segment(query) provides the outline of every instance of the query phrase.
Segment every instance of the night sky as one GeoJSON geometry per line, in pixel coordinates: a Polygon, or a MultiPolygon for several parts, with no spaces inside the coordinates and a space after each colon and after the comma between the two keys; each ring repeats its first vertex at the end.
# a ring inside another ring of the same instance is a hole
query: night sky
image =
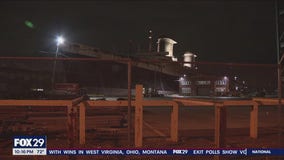
{"type": "Polygon", "coordinates": [[[62,34],[68,41],[80,43],[92,46],[120,54],[128,54],[131,40],[133,45],[143,51],[147,51],[148,39],[148,31],[152,29],[155,47],[156,50],[156,42],[158,37],[165,36],[173,39],[179,43],[174,48],[174,52],[177,57],[186,51],[190,51],[197,54],[199,61],[234,62],[251,63],[276,63],[275,24],[275,18],[274,1],[270,0],[259,0],[255,1],[249,0],[209,1],[177,1],[127,1],[62,1],[58,2],[38,1],[13,1],[0,2],[1,33],[0,38],[0,52],[1,56],[37,56],[39,51],[55,52],[55,37],[62,34]],[[27,20],[32,22],[34,27],[30,28],[24,24],[27,20]]]}

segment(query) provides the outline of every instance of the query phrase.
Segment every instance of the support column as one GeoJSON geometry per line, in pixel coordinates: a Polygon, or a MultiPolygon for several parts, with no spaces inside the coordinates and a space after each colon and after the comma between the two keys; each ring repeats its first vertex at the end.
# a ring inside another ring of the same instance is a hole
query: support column
{"type": "Polygon", "coordinates": [[[73,147],[72,138],[73,134],[72,136],[73,129],[71,128],[73,127],[72,122],[72,116],[71,118],[72,112],[72,106],[67,106],[67,131],[68,145],[69,147],[73,147]]]}
{"type": "Polygon", "coordinates": [[[250,137],[256,139],[258,135],[258,103],[255,102],[250,112],[250,137]]]}
{"type": "Polygon", "coordinates": [[[131,102],[132,97],[131,94],[131,76],[132,78],[131,73],[132,73],[131,70],[132,66],[131,68],[131,59],[129,59],[128,64],[128,75],[127,73],[128,77],[128,104],[127,111],[128,109],[127,113],[128,129],[128,144],[130,147],[133,146],[133,140],[132,135],[133,127],[132,122],[133,124],[132,120],[132,116],[131,107],[132,107],[131,102]]]}
{"type": "Polygon", "coordinates": [[[85,120],[86,122],[85,112],[86,108],[85,110],[85,105],[84,103],[80,103],[79,114],[79,144],[85,144],[85,136],[86,124],[85,120]]]}
{"type": "Polygon", "coordinates": [[[77,129],[78,125],[77,124],[78,120],[78,106],[73,106],[72,108],[72,112],[73,111],[71,116],[72,120],[72,131],[74,144],[77,145],[78,143],[78,132],[77,134],[78,128],[77,129]]]}
{"type": "Polygon", "coordinates": [[[225,142],[226,122],[226,109],[223,105],[222,103],[218,103],[216,104],[215,105],[215,144],[217,148],[225,147],[224,146],[225,142]]]}
{"type": "MultiPolygon", "coordinates": [[[[67,106],[67,123],[68,129],[67,133],[68,143],[68,147],[70,148],[74,148],[75,140],[76,140],[75,133],[76,132],[75,129],[75,118],[76,114],[73,106],[72,105],[68,105],[70,106],[67,106]]],[[[70,160],[76,160],[76,157],[71,155],[69,155],[68,158],[70,160]]]]}
{"type": "Polygon", "coordinates": [[[136,89],[135,104],[135,136],[135,147],[142,147],[143,142],[142,144],[143,137],[142,133],[143,121],[143,108],[142,104],[143,96],[143,86],[141,85],[136,85],[136,89]]]}
{"type": "Polygon", "coordinates": [[[171,141],[176,142],[178,141],[178,104],[174,102],[173,107],[172,105],[171,120],[171,125],[170,129],[171,141]]]}

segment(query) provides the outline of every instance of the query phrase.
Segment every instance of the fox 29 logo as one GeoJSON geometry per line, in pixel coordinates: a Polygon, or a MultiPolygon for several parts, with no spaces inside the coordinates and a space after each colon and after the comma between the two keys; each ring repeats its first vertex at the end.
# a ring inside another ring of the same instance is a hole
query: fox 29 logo
{"type": "Polygon", "coordinates": [[[46,136],[14,136],[14,143],[13,148],[46,148],[46,136]]]}

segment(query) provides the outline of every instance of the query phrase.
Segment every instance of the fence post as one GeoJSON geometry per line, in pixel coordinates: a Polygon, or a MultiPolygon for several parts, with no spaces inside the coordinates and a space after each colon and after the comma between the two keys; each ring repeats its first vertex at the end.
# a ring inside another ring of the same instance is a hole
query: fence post
{"type": "Polygon", "coordinates": [[[256,102],[255,101],[250,112],[250,136],[251,138],[255,138],[256,139],[258,135],[258,103],[256,102]]]}
{"type": "Polygon", "coordinates": [[[71,143],[72,139],[72,120],[71,116],[72,110],[72,105],[68,105],[67,108],[67,131],[68,145],[69,147],[73,147],[72,145],[72,141],[71,143]]]}
{"type": "Polygon", "coordinates": [[[170,129],[171,139],[173,142],[177,142],[178,140],[178,104],[175,102],[174,102],[172,107],[171,118],[171,125],[170,129]]]}
{"type": "Polygon", "coordinates": [[[132,105],[131,104],[132,99],[131,96],[131,58],[128,62],[128,75],[127,73],[128,77],[128,104],[127,111],[128,109],[127,113],[128,129],[128,142],[129,146],[133,146],[133,140],[131,135],[133,127],[132,126],[132,118],[131,113],[132,115],[131,109],[132,105]]]}
{"type": "MultiPolygon", "coordinates": [[[[75,123],[75,119],[73,118],[75,118],[73,105],[72,104],[67,106],[67,130],[68,146],[70,148],[74,148],[74,142],[75,138],[74,137],[75,133],[73,132],[75,132],[74,128],[75,124],[73,123],[75,123]]],[[[74,160],[77,158],[74,156],[70,156],[72,155],[68,156],[69,158],[69,160],[74,160]]]]}
{"type": "Polygon", "coordinates": [[[81,102],[80,104],[79,113],[79,144],[85,144],[85,126],[86,128],[85,123],[86,118],[85,115],[85,104],[81,102]]]}
{"type": "Polygon", "coordinates": [[[135,137],[135,147],[142,147],[142,142],[143,138],[142,134],[143,120],[143,108],[142,104],[143,96],[143,86],[141,85],[136,85],[135,105],[135,137]]]}
{"type": "Polygon", "coordinates": [[[70,148],[74,147],[74,143],[75,129],[75,114],[74,109],[72,105],[68,105],[70,106],[67,106],[67,127],[68,131],[67,132],[68,143],[70,148]]]}
{"type": "Polygon", "coordinates": [[[225,142],[225,138],[226,124],[226,109],[223,105],[222,103],[216,103],[215,106],[215,144],[217,148],[223,147],[225,142]]]}

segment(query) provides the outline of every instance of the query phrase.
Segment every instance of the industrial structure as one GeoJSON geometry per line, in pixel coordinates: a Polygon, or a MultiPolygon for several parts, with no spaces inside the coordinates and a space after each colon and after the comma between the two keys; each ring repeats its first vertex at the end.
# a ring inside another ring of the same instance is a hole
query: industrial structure
{"type": "MultiPolygon", "coordinates": [[[[172,39],[163,37],[157,40],[157,53],[150,50],[147,52],[138,52],[130,57],[134,60],[132,64],[135,71],[133,77],[139,77],[139,83],[145,85],[144,92],[154,92],[153,94],[157,95],[156,91],[163,94],[177,92],[181,95],[188,96],[238,96],[243,93],[247,86],[238,82],[237,79],[233,79],[232,77],[211,75],[205,75],[197,71],[196,59],[197,55],[191,52],[187,51],[183,54],[183,59],[178,60],[174,52],[174,45],[178,43],[172,39]],[[147,75],[147,79],[144,79],[143,73],[147,75]],[[170,87],[163,87],[165,86],[172,86],[170,87]]],[[[68,44],[61,48],[63,53],[75,54],[83,56],[94,57],[104,59],[119,59],[123,57],[101,51],[100,49],[78,44],[68,44]]],[[[126,65],[122,63],[116,64],[112,63],[107,65],[126,65]]],[[[152,35],[150,39],[149,46],[151,45],[152,39],[152,35]]],[[[152,95],[148,93],[147,95],[152,95]]]]}
{"type": "MultiPolygon", "coordinates": [[[[132,84],[143,84],[146,95],[166,95],[176,93],[186,96],[217,96],[234,95],[231,91],[237,91],[235,86],[229,84],[232,82],[227,76],[205,75],[199,72],[195,63],[197,55],[191,52],[187,51],[183,54],[183,59],[178,59],[174,52],[174,46],[177,42],[169,38],[159,38],[157,41],[157,51],[139,52],[135,54],[131,55],[132,64],[132,84]]],[[[93,93],[103,95],[125,96],[127,92],[127,63],[120,60],[127,57],[102,50],[98,48],[92,47],[78,43],[65,42],[57,51],[59,52],[58,57],[75,57],[94,58],[99,61],[94,62],[68,61],[68,62],[58,60],[55,75],[55,83],[77,83],[86,89],[88,93],[93,93]],[[115,76],[115,81],[113,80],[115,76]]],[[[49,77],[51,77],[50,69],[52,68],[52,63],[48,61],[32,62],[26,61],[22,62],[10,60],[1,61],[1,68],[4,69],[0,74],[2,81],[0,84],[0,90],[6,95],[1,95],[1,98],[14,97],[28,95],[32,95],[31,92],[38,89],[41,91],[51,89],[49,77]],[[10,84],[10,82],[20,82],[17,84],[10,84]]]]}
{"type": "Polygon", "coordinates": [[[185,75],[182,78],[181,76],[179,80],[180,82],[180,92],[182,95],[186,95],[205,96],[225,96],[229,95],[230,88],[229,87],[229,81],[228,77],[207,76],[203,75],[194,76],[189,78],[185,75]]]}

